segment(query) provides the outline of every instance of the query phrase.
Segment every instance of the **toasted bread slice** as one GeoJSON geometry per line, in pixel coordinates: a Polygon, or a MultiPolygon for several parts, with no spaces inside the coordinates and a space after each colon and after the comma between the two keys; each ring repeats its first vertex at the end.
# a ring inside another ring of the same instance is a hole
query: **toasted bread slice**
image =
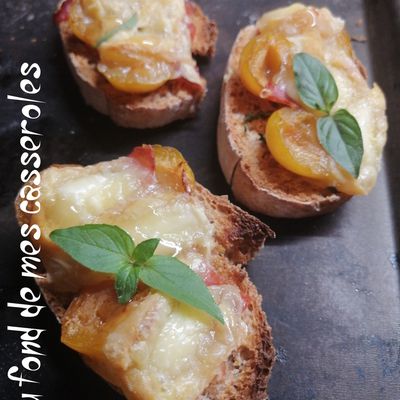
{"type": "Polygon", "coordinates": [[[256,26],[248,26],[240,31],[234,44],[230,55],[223,83],[218,130],[218,154],[221,167],[227,181],[230,185],[236,199],[253,211],[275,217],[298,218],[313,216],[331,212],[352,197],[338,192],[333,188],[320,189],[321,187],[283,168],[272,156],[263,140],[262,135],[265,130],[266,118],[262,118],[246,123],[247,116],[271,112],[271,105],[251,94],[243,85],[238,74],[239,62],[242,49],[257,32],[256,26]]]}
{"type": "MultiPolygon", "coordinates": [[[[262,310],[261,298],[254,285],[250,282],[247,272],[242,268],[242,264],[247,263],[256,253],[268,237],[273,237],[273,232],[263,223],[230,203],[225,196],[215,196],[199,184],[195,182],[191,194],[197,204],[201,204],[208,220],[214,227],[211,263],[223,280],[237,287],[246,298],[247,306],[242,317],[247,327],[248,331],[245,339],[215,371],[214,378],[197,399],[202,400],[225,400],[229,399],[246,400],[264,400],[267,396],[267,384],[275,356],[275,352],[272,344],[271,329],[267,323],[265,314],[262,310]]],[[[57,291],[45,271],[43,280],[38,278],[37,282],[49,306],[59,321],[65,320],[66,310],[78,293],[64,292],[57,291]]],[[[73,261],[50,241],[48,237],[48,229],[44,227],[41,242],[44,266],[49,258],[54,257],[58,259],[62,265],[68,265],[74,269],[73,261]]],[[[85,355],[84,359],[87,364],[106,379],[108,378],[104,372],[104,365],[85,355]]],[[[17,197],[16,204],[16,212],[19,223],[34,223],[31,216],[21,212],[19,206],[21,199],[17,197]]],[[[53,166],[60,174],[72,166],[53,166]]],[[[116,382],[109,379],[114,387],[116,382]]],[[[73,320],[67,322],[74,324],[73,320]]],[[[128,398],[137,399],[133,396],[128,398]]]]}
{"type": "MultiPolygon", "coordinates": [[[[72,33],[67,22],[61,21],[58,25],[67,61],[74,77],[86,102],[99,112],[109,116],[118,125],[131,128],[151,128],[163,126],[176,120],[188,118],[193,116],[206,91],[206,81],[202,78],[202,85],[191,84],[183,80],[171,80],[158,89],[149,93],[139,94],[125,93],[113,87],[97,69],[98,53],[96,49],[85,44],[72,33]]],[[[214,55],[218,31],[216,23],[208,18],[196,4],[190,3],[189,7],[191,23],[193,24],[192,53],[197,56],[210,57],[214,55]]],[[[59,9],[64,2],[59,3],[59,9]]]]}

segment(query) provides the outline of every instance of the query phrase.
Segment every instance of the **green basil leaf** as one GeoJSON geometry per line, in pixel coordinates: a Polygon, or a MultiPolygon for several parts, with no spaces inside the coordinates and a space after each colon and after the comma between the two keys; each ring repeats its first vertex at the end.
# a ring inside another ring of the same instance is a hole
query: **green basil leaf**
{"type": "Polygon", "coordinates": [[[293,68],[295,79],[297,89],[302,102],[313,109],[329,113],[336,102],[338,98],[338,90],[334,78],[326,67],[317,59],[306,53],[299,53],[294,56],[293,64],[293,68]]]}
{"type": "Polygon", "coordinates": [[[136,292],[139,278],[139,268],[135,267],[133,268],[131,264],[127,264],[119,269],[116,275],[115,288],[117,295],[119,304],[123,304],[128,303],[133,296],[136,292]]]}
{"type": "Polygon", "coordinates": [[[91,224],[62,229],[53,230],[50,235],[50,239],[74,259],[78,262],[86,267],[95,271],[109,273],[115,273],[123,266],[131,262],[131,256],[134,250],[134,244],[132,238],[123,230],[117,226],[97,224],[91,224]]]}
{"type": "Polygon", "coordinates": [[[333,116],[324,117],[319,119],[317,123],[317,127],[318,137],[321,144],[334,160],[352,175],[356,178],[359,176],[360,168],[364,152],[362,136],[361,130],[357,121],[347,110],[341,109],[336,112],[333,116]]]}
{"type": "Polygon", "coordinates": [[[125,22],[111,30],[101,37],[96,43],[96,47],[98,47],[102,44],[110,39],[115,35],[121,31],[126,30],[132,29],[136,26],[137,22],[137,15],[135,14],[125,22]]]}
{"type": "Polygon", "coordinates": [[[149,239],[142,242],[138,244],[134,250],[133,255],[133,257],[137,263],[144,263],[151,257],[152,257],[160,241],[160,239],[154,238],[153,239],[149,239]]]}
{"type": "Polygon", "coordinates": [[[154,256],[149,259],[144,267],[140,269],[139,277],[145,284],[178,300],[179,301],[201,310],[205,312],[223,324],[224,324],[224,319],[221,311],[214,301],[213,297],[204,283],[201,278],[186,265],[175,258],[164,256],[154,256]]]}

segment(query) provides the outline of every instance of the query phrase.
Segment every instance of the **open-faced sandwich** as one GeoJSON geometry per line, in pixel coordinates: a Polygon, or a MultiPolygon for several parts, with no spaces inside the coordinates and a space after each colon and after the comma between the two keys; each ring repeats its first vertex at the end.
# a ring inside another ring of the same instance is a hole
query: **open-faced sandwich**
{"type": "Polygon", "coordinates": [[[232,49],[224,79],[218,134],[218,148],[220,164],[235,197],[250,209],[270,216],[295,218],[311,216],[330,212],[354,195],[367,194],[375,185],[386,138],[387,125],[384,95],[375,83],[371,89],[368,85],[365,70],[355,55],[343,20],[333,16],[328,9],[296,4],[264,14],[256,24],[241,30],[232,49]]]}
{"type": "Polygon", "coordinates": [[[62,342],[80,353],[89,366],[130,400],[211,400],[222,399],[264,400],[267,395],[267,384],[274,357],[270,328],[261,307],[261,298],[242,267],[273,233],[263,223],[230,203],[226,197],[214,196],[195,181],[193,173],[180,153],[172,148],[157,146],[135,147],[130,156],[89,166],[55,165],[42,172],[41,212],[29,218],[19,210],[20,198],[15,202],[19,223],[37,223],[42,229],[41,245],[45,279],[38,279],[38,283],[50,306],[62,325],[62,342]]]}
{"type": "Polygon", "coordinates": [[[163,126],[175,120],[186,118],[194,114],[206,91],[206,82],[200,75],[196,62],[193,55],[210,57],[214,53],[217,34],[216,24],[208,19],[197,5],[189,1],[181,0],[65,0],[60,3],[54,18],[58,24],[66,56],[74,76],[87,103],[100,112],[110,116],[118,125],[135,128],[145,128],[163,126]]]}

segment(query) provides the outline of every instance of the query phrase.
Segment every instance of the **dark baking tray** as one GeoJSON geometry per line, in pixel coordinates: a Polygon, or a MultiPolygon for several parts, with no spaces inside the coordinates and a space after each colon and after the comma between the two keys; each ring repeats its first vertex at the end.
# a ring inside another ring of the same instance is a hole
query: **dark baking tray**
{"type": "MultiPolygon", "coordinates": [[[[264,298],[264,307],[273,330],[278,357],[272,376],[269,391],[271,400],[376,400],[400,400],[400,342],[399,265],[398,261],[399,205],[400,97],[400,27],[400,3],[396,1],[329,0],[315,1],[316,5],[326,5],[346,20],[358,55],[386,92],[390,129],[384,165],[377,186],[368,197],[355,198],[332,215],[300,221],[286,221],[263,218],[277,233],[278,238],[267,245],[249,267],[250,274],[264,298]]],[[[119,395],[83,365],[78,356],[59,343],[59,327],[47,308],[38,317],[28,321],[6,306],[6,302],[18,301],[19,289],[24,286],[34,287],[34,283],[20,276],[19,232],[15,220],[12,203],[19,186],[20,162],[20,103],[6,101],[6,94],[21,95],[19,68],[22,62],[38,62],[42,68],[42,91],[38,97],[46,101],[41,119],[33,126],[45,135],[41,152],[44,168],[53,163],[78,163],[89,164],[127,154],[133,146],[144,142],[174,145],[183,152],[201,183],[217,194],[230,194],[218,165],[215,140],[221,82],[227,57],[238,29],[256,20],[262,12],[291,3],[287,1],[227,0],[199,1],[208,15],[216,19],[220,29],[217,57],[209,62],[202,62],[201,68],[208,81],[209,92],[196,118],[151,131],[133,131],[116,127],[107,119],[85,106],[66,66],[52,15],[56,2],[49,0],[2,0],[0,6],[0,80],[0,146],[0,224],[1,262],[0,399],[21,398],[21,387],[7,379],[7,371],[13,365],[20,365],[22,358],[19,336],[6,330],[7,325],[26,326],[47,329],[40,342],[45,355],[40,371],[24,375],[40,381],[38,385],[24,385],[24,393],[39,393],[48,399],[120,399],[119,395]]]]}

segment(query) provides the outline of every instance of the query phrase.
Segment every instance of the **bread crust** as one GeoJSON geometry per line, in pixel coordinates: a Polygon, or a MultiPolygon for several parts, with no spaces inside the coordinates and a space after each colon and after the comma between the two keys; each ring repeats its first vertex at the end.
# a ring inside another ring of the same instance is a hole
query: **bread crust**
{"type": "MultiPolygon", "coordinates": [[[[216,196],[212,194],[200,184],[196,183],[192,195],[204,204],[208,219],[213,222],[215,229],[215,238],[217,245],[213,253],[213,265],[219,274],[228,276],[229,281],[234,282],[246,296],[249,302],[244,318],[251,332],[243,345],[234,351],[226,362],[222,364],[214,379],[198,400],[265,400],[267,396],[267,387],[269,378],[275,359],[275,350],[272,343],[271,328],[268,324],[265,313],[262,309],[262,299],[253,283],[249,279],[247,272],[242,268],[242,264],[250,261],[258,250],[263,246],[266,239],[275,237],[274,233],[268,226],[231,203],[226,196],[216,196]]],[[[73,297],[72,294],[54,292],[47,282],[46,272],[42,270],[42,279],[35,279],[49,307],[60,324],[64,314],[73,297]]],[[[16,215],[19,224],[30,223],[31,214],[22,213],[19,206],[22,200],[18,195],[15,202],[16,215]]],[[[41,245],[42,249],[53,244],[46,238],[41,238],[41,245]]],[[[63,165],[56,165],[57,168],[63,168],[63,165]]]]}
{"type": "MultiPolygon", "coordinates": [[[[170,81],[158,89],[150,93],[140,94],[125,93],[114,88],[97,70],[98,54],[96,49],[90,47],[74,36],[69,27],[67,22],[63,21],[58,24],[65,55],[72,74],[87,104],[99,112],[109,116],[117,125],[130,128],[153,128],[166,125],[176,120],[188,118],[194,116],[198,107],[206,92],[206,82],[203,78],[201,85],[182,84],[181,80],[170,81]]],[[[191,19],[195,32],[192,42],[192,52],[196,55],[210,57],[214,54],[218,31],[216,23],[208,19],[197,4],[191,3],[192,14],[191,19]]],[[[63,0],[59,5],[61,7],[63,0]]]]}
{"type": "Polygon", "coordinates": [[[333,188],[322,188],[280,166],[273,158],[264,142],[260,140],[259,134],[265,130],[265,119],[246,125],[245,120],[247,113],[270,112],[267,105],[247,91],[243,86],[238,75],[238,67],[241,51],[248,42],[258,31],[255,25],[244,28],[240,31],[233,46],[228,62],[223,83],[218,126],[217,142],[219,161],[226,180],[230,185],[235,198],[241,203],[253,211],[275,217],[290,218],[301,218],[324,214],[333,211],[352,197],[338,192],[333,188]]]}
{"type": "Polygon", "coordinates": [[[206,57],[212,57],[215,55],[217,36],[218,38],[218,30],[216,22],[208,18],[197,4],[191,1],[186,1],[188,15],[194,28],[194,34],[192,38],[192,53],[197,56],[206,57]]]}

